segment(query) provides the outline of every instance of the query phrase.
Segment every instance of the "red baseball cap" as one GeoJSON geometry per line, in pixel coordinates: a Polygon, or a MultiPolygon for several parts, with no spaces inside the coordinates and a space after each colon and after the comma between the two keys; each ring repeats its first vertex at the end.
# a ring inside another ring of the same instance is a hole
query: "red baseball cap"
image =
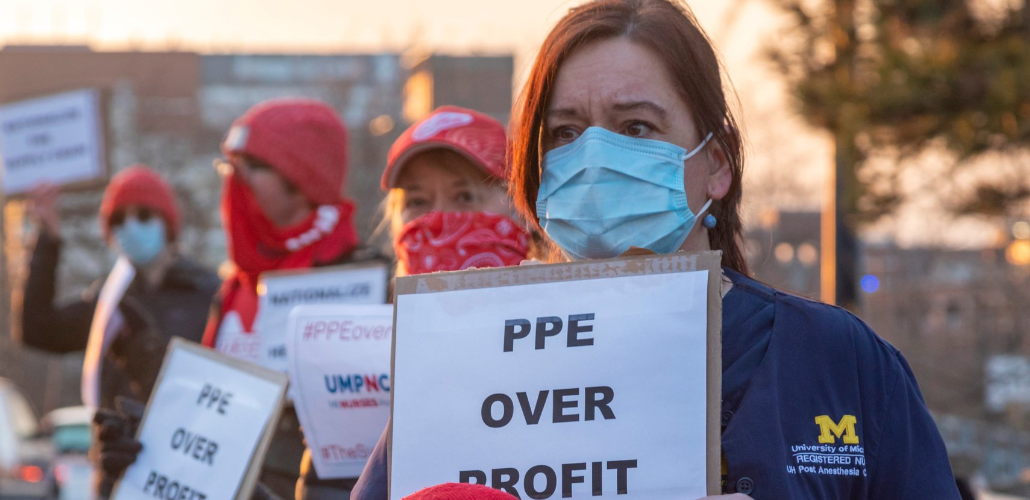
{"type": "Polygon", "coordinates": [[[494,489],[486,486],[474,484],[454,483],[443,484],[423,489],[413,494],[404,497],[404,500],[514,500],[516,497],[506,492],[494,489]]]}
{"type": "Polygon", "coordinates": [[[269,165],[298,188],[307,199],[317,204],[334,204],[340,202],[347,171],[348,140],[346,127],[333,109],[325,103],[311,99],[286,98],[270,100],[257,104],[234,122],[221,147],[227,157],[234,154],[250,156],[269,165]]]}
{"type": "Polygon", "coordinates": [[[442,106],[423,119],[409,127],[393,144],[388,154],[388,162],[381,181],[383,191],[393,188],[405,163],[419,153],[434,149],[448,149],[461,154],[489,175],[502,180],[506,180],[506,162],[507,140],[505,128],[500,122],[480,112],[455,106],[442,106]]]}

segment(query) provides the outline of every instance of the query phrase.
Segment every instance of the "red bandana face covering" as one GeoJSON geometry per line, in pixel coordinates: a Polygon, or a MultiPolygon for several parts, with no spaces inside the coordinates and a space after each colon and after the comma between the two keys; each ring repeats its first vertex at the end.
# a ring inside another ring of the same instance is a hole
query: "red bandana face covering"
{"type": "MultiPolygon", "coordinates": [[[[317,264],[334,262],[357,245],[357,235],[352,222],[353,206],[347,199],[333,205],[322,205],[313,210],[308,218],[293,226],[282,228],[275,226],[265,215],[249,186],[241,179],[234,175],[226,180],[222,198],[222,216],[228,238],[228,253],[237,268],[237,273],[222,286],[222,315],[234,310],[239,315],[245,329],[251,331],[257,308],[256,288],[258,276],[265,271],[308,268],[317,264]]],[[[215,333],[205,335],[205,343],[213,342],[215,333]]],[[[219,325],[208,325],[209,333],[219,325]]]]}
{"type": "Polygon", "coordinates": [[[482,212],[443,212],[435,211],[422,216],[406,224],[395,241],[394,247],[398,260],[409,274],[420,274],[441,271],[453,271],[471,268],[481,268],[513,266],[526,259],[529,249],[530,235],[515,222],[506,216],[482,212]]]}

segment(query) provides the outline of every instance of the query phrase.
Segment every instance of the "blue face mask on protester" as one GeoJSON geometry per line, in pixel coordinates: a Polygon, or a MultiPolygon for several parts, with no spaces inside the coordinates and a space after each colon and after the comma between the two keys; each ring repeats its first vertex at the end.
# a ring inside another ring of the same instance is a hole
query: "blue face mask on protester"
{"type": "Polygon", "coordinates": [[[711,133],[690,153],[676,145],[660,141],[628,137],[597,127],[590,127],[572,143],[553,150],[545,154],[536,208],[541,224],[547,235],[571,257],[579,259],[608,258],[618,256],[633,246],[648,249],[657,253],[670,253],[679,249],[696,223],[698,216],[706,211],[711,203],[710,199],[696,215],[689,208],[684,185],[684,162],[701,151],[712,137],[711,133]]]}
{"type": "Polygon", "coordinates": [[[135,217],[131,216],[125,218],[124,222],[118,227],[113,232],[119,250],[134,264],[138,266],[146,266],[153,262],[166,246],[166,230],[164,222],[160,217],[151,217],[146,221],[140,221],[135,217]]]}

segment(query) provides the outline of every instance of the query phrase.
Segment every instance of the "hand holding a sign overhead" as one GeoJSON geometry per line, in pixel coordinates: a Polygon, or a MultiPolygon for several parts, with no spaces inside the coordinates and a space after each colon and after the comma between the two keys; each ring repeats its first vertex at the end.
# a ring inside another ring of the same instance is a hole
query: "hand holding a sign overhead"
{"type": "Polygon", "coordinates": [[[56,239],[60,237],[60,219],[57,207],[57,201],[59,197],[60,189],[58,185],[48,182],[44,182],[37,185],[29,191],[28,197],[31,202],[31,207],[32,213],[44,231],[50,236],[56,239]]]}

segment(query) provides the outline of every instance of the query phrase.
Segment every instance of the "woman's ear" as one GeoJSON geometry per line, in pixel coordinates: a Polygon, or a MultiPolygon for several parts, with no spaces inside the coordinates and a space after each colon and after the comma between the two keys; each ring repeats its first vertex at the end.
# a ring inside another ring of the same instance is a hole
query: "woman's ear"
{"type": "Polygon", "coordinates": [[[726,151],[718,141],[713,141],[710,146],[708,155],[709,165],[707,179],[707,193],[709,198],[713,200],[720,200],[728,194],[733,181],[733,170],[726,151]]]}

